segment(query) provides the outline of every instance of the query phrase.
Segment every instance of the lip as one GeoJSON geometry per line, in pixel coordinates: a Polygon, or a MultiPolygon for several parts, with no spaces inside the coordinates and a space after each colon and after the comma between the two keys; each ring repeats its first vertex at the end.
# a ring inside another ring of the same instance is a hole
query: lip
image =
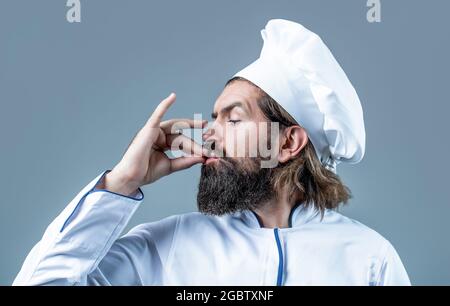
{"type": "Polygon", "coordinates": [[[210,157],[206,159],[205,164],[210,164],[218,161],[218,158],[216,157],[210,157]]]}

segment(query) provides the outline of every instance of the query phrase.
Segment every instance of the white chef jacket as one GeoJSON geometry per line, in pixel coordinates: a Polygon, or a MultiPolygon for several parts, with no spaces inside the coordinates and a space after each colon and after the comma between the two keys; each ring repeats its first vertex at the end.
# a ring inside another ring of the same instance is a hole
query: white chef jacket
{"type": "Polygon", "coordinates": [[[133,195],[128,197],[104,190],[99,190],[95,187],[108,171],[105,171],[87,185],[48,227],[40,241],[31,250],[13,284],[18,285],[267,285],[409,285],[410,281],[401,261],[392,245],[375,231],[332,210],[326,210],[323,219],[315,209],[299,205],[291,211],[290,228],[261,228],[252,210],[221,216],[208,216],[197,212],[172,216],[159,221],[140,225],[121,237],[121,233],[145,197],[140,189],[133,195]]]}

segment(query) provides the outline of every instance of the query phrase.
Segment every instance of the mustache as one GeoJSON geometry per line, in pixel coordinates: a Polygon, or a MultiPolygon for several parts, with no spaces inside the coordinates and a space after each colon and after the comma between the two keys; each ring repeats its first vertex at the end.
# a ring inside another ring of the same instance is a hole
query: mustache
{"type": "MultiPolygon", "coordinates": [[[[218,158],[218,161],[222,168],[233,169],[238,169],[238,168],[240,165],[238,161],[233,158],[225,156],[223,157],[218,158]]],[[[206,164],[202,165],[202,168],[212,168],[216,169],[217,168],[213,165],[209,165],[206,164]]]]}
{"type": "Polygon", "coordinates": [[[201,168],[201,173],[207,177],[225,174],[229,176],[243,176],[247,177],[252,176],[255,172],[257,173],[268,169],[261,168],[261,159],[257,157],[247,158],[240,158],[224,157],[218,159],[218,163],[210,165],[204,163],[201,168]]]}

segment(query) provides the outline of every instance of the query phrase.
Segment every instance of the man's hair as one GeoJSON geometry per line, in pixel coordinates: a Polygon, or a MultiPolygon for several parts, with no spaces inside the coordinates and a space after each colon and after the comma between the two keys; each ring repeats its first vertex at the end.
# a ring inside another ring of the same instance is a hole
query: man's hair
{"type": "MultiPolygon", "coordinates": [[[[313,145],[308,138],[308,142],[297,157],[279,165],[274,171],[272,181],[273,187],[276,192],[288,192],[290,201],[299,196],[300,198],[294,200],[306,205],[313,205],[323,214],[326,209],[337,209],[341,203],[346,204],[351,197],[351,191],[341,181],[338,175],[329,170],[322,165],[317,156],[313,145]]],[[[226,86],[235,81],[245,81],[256,87],[260,92],[260,97],[258,101],[258,105],[266,118],[272,122],[278,122],[281,130],[294,125],[299,125],[293,117],[285,110],[271,97],[260,88],[251,82],[241,77],[234,77],[227,82],[226,86]]]]}

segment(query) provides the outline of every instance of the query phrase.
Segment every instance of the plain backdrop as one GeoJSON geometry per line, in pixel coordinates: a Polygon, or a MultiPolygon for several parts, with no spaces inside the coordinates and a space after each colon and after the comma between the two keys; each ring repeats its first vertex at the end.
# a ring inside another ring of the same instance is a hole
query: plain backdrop
{"type": "MultiPolygon", "coordinates": [[[[66,22],[66,1],[49,1],[1,0],[0,5],[0,193],[0,284],[10,284],[31,248],[41,237],[46,227],[83,186],[105,169],[110,169],[118,162],[129,142],[161,99],[174,90],[179,98],[167,116],[193,118],[193,113],[202,113],[208,120],[214,102],[228,78],[258,57],[262,44],[259,32],[270,18],[284,18],[299,22],[320,35],[332,51],[352,81],[360,96],[364,111],[367,136],[366,156],[359,165],[340,165],[337,172],[354,193],[351,203],[340,211],[374,229],[390,240],[399,253],[414,284],[450,284],[450,232],[449,159],[448,114],[450,110],[448,95],[450,46],[448,20],[450,2],[445,0],[419,1],[410,0],[382,1],[381,23],[369,23],[366,18],[366,0],[227,1],[221,0],[151,1],[81,0],[81,23],[66,22]]],[[[144,188],[145,200],[129,226],[195,210],[199,165],[187,171],[174,174],[144,188]]]]}

